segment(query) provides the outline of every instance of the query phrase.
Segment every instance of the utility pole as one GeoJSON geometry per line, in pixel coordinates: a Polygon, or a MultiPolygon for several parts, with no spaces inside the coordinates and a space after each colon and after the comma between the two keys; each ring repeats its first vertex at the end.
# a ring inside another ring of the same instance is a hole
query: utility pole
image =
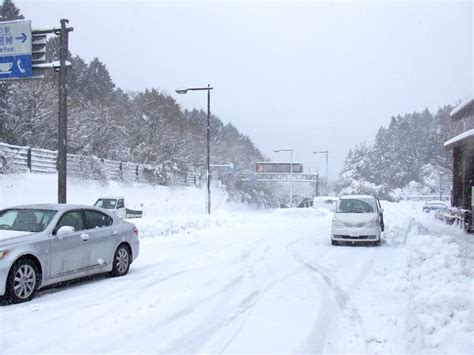
{"type": "Polygon", "coordinates": [[[318,189],[319,179],[319,175],[316,171],[316,179],[314,181],[314,197],[317,197],[318,195],[318,189]]]}
{"type": "Polygon", "coordinates": [[[208,85],[207,96],[207,191],[208,195],[207,200],[207,213],[211,215],[211,181],[210,160],[210,106],[210,93],[211,87],[209,83],[208,85]]]}
{"type": "Polygon", "coordinates": [[[284,152],[290,152],[290,207],[293,207],[293,153],[294,149],[275,149],[274,151],[275,153],[284,152]]]}
{"type": "Polygon", "coordinates": [[[68,36],[70,29],[66,27],[69,21],[66,19],[60,19],[61,29],[55,34],[59,34],[60,47],[59,48],[59,59],[60,63],[59,70],[59,114],[58,119],[59,123],[58,142],[58,203],[67,203],[67,69],[66,62],[68,54],[68,36]]]}
{"type": "Polygon", "coordinates": [[[317,174],[316,177],[315,186],[316,184],[316,196],[319,196],[319,174],[317,174]]]}
{"type": "Polygon", "coordinates": [[[442,199],[442,180],[443,172],[440,172],[439,177],[439,186],[440,202],[442,199]]]}
{"type": "Polygon", "coordinates": [[[328,174],[328,152],[327,150],[325,151],[315,151],[312,153],[316,155],[319,154],[326,154],[326,195],[329,194],[328,174]]]}

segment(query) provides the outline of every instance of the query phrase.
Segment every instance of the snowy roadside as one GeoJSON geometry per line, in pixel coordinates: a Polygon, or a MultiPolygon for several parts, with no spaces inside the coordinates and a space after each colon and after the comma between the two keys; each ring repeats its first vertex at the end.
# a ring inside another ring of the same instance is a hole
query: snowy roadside
{"type": "Polygon", "coordinates": [[[323,217],[329,220],[330,214],[327,210],[321,209],[304,209],[262,210],[242,209],[238,211],[224,207],[210,215],[202,214],[181,214],[170,216],[149,216],[139,219],[129,219],[129,221],[137,225],[141,239],[161,237],[167,237],[181,233],[188,234],[216,227],[231,227],[251,223],[270,223],[276,219],[313,218],[323,217]]]}
{"type": "Polygon", "coordinates": [[[422,213],[419,204],[407,203],[393,204],[385,203],[388,229],[385,234],[386,242],[392,246],[405,246],[407,250],[406,280],[409,304],[407,333],[408,337],[407,352],[426,352],[471,353],[474,348],[474,318],[473,314],[474,282],[474,265],[472,257],[474,253],[474,236],[466,234],[458,229],[435,220],[433,216],[422,213]]]}

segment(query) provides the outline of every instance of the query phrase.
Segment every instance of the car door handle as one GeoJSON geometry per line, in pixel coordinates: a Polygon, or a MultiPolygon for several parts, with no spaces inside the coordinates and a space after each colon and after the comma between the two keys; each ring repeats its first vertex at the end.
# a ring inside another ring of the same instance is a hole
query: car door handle
{"type": "Polygon", "coordinates": [[[117,231],[115,230],[111,232],[111,235],[117,235],[117,231]]]}
{"type": "Polygon", "coordinates": [[[87,241],[89,237],[89,235],[84,233],[85,234],[81,234],[80,236],[83,241],[87,241]]]}

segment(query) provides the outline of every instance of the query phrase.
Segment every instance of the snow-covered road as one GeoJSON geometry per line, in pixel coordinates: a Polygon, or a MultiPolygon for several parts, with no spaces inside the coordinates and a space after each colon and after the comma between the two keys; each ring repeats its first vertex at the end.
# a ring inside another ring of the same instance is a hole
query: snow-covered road
{"type": "MultiPolygon", "coordinates": [[[[191,228],[167,237],[152,238],[153,223],[149,220],[140,221],[142,231],[141,254],[126,277],[111,279],[105,277],[41,291],[33,301],[24,304],[0,307],[0,353],[51,352],[196,353],[320,353],[324,352],[401,353],[435,349],[465,351],[472,345],[472,302],[459,300],[472,290],[472,275],[465,275],[466,265],[459,265],[459,275],[453,272],[447,274],[455,276],[447,287],[455,287],[451,292],[459,304],[448,308],[455,313],[440,331],[435,317],[433,329],[425,330],[419,302],[432,289],[421,283],[424,278],[410,274],[423,266],[410,248],[410,235],[422,225],[408,228],[412,217],[395,205],[386,207],[387,233],[382,247],[335,247],[330,245],[330,213],[312,209],[263,212],[240,212],[233,215],[217,216],[207,227],[191,228]],[[443,340],[452,330],[458,338],[458,347],[449,349],[443,340]]],[[[452,270],[450,264],[443,269],[452,270]]],[[[426,231],[418,234],[432,235],[426,231]]]]}

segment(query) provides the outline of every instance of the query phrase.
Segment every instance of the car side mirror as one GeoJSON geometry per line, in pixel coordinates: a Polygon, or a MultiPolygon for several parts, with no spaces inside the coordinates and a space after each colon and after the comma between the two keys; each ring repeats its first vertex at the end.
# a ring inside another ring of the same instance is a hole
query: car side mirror
{"type": "Polygon", "coordinates": [[[57,234],[58,237],[61,237],[69,235],[75,232],[75,231],[74,227],[70,226],[63,226],[61,227],[60,227],[56,234],[57,234]]]}

